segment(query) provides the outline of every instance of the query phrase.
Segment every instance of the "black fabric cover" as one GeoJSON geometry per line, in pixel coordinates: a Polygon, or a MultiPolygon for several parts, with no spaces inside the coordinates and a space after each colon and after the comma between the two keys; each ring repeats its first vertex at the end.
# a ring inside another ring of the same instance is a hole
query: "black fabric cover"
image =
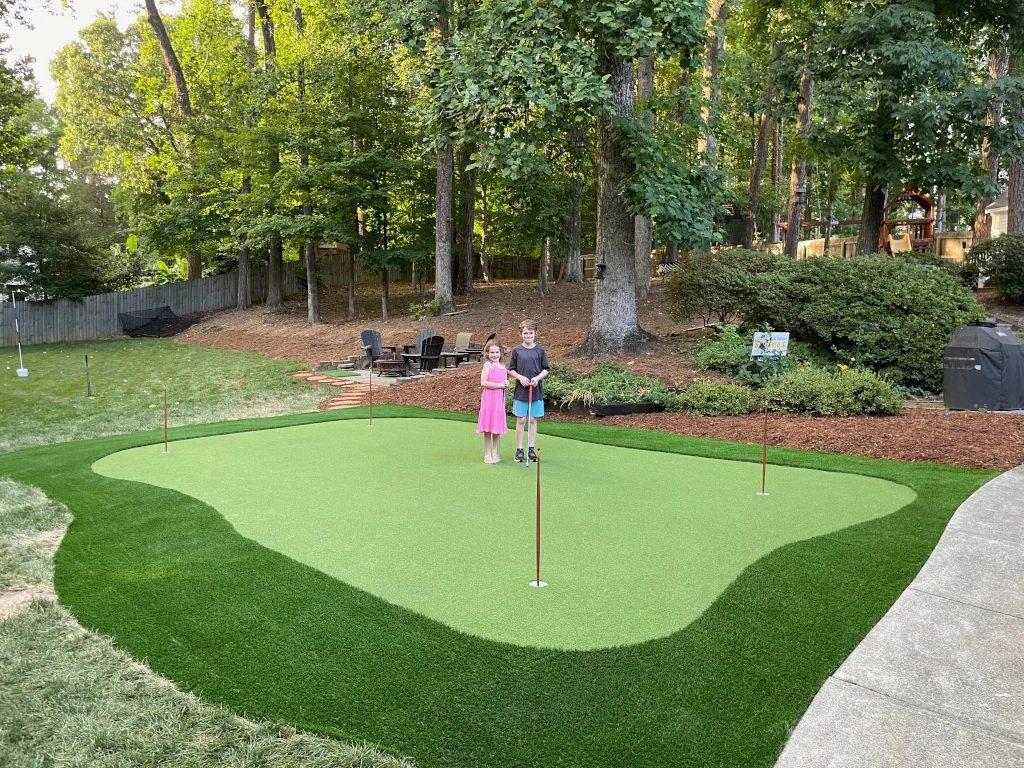
{"type": "Polygon", "coordinates": [[[958,410],[1017,410],[1024,409],[1024,343],[1007,328],[988,323],[978,323],[958,328],[943,353],[944,371],[943,392],[945,407],[958,410]]]}
{"type": "Polygon", "coordinates": [[[127,335],[133,337],[166,337],[173,336],[179,333],[191,324],[174,313],[169,306],[155,308],[125,313],[118,313],[118,318],[123,332],[127,335]]]}

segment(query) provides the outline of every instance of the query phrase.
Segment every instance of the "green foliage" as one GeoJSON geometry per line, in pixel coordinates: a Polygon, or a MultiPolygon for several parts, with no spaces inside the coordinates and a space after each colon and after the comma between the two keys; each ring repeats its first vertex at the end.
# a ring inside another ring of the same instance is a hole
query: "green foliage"
{"type": "Polygon", "coordinates": [[[174,282],[179,282],[188,280],[188,263],[186,259],[180,256],[176,256],[168,263],[162,260],[158,260],[155,266],[156,270],[152,280],[147,285],[161,285],[174,282]]]}
{"type": "Polygon", "coordinates": [[[957,278],[945,271],[914,264],[885,254],[849,259],[816,258],[789,262],[762,278],[770,289],[755,291],[744,319],[753,324],[767,323],[778,329],[786,329],[820,353],[831,354],[836,361],[856,364],[886,375],[894,383],[939,391],[942,379],[942,350],[958,325],[986,316],[983,308],[957,278]]]}
{"type": "Polygon", "coordinates": [[[423,304],[417,303],[410,304],[409,309],[414,320],[419,320],[426,316],[436,316],[440,315],[441,307],[441,298],[436,296],[431,301],[423,304]]]}
{"type": "Polygon", "coordinates": [[[982,274],[987,278],[986,284],[993,287],[1001,301],[1019,305],[1024,304],[1024,233],[1008,233],[995,238],[982,241],[971,248],[967,259],[977,265],[982,274]]]}
{"type": "Polygon", "coordinates": [[[744,317],[759,291],[772,289],[763,276],[777,269],[787,261],[776,255],[738,249],[726,249],[711,253],[695,254],[681,264],[666,280],[666,293],[674,319],[685,323],[697,315],[707,324],[714,322],[726,323],[738,316],[744,317]]]}
{"type": "Polygon", "coordinates": [[[687,414],[705,416],[723,416],[740,415],[751,412],[755,406],[754,396],[749,387],[725,382],[702,380],[694,383],[682,392],[669,398],[668,410],[687,414]]]}
{"type": "Polygon", "coordinates": [[[623,367],[602,360],[589,376],[581,376],[570,368],[562,366],[544,381],[544,400],[553,405],[570,405],[576,403],[589,407],[596,404],[649,402],[664,405],[668,403],[671,396],[668,388],[656,379],[629,374],[623,367]]]}
{"type": "Polygon", "coordinates": [[[826,416],[896,415],[902,412],[902,400],[900,394],[889,381],[869,370],[838,366],[833,370],[817,368],[805,363],[796,370],[768,380],[760,393],[760,398],[772,411],[785,411],[826,416]]]}

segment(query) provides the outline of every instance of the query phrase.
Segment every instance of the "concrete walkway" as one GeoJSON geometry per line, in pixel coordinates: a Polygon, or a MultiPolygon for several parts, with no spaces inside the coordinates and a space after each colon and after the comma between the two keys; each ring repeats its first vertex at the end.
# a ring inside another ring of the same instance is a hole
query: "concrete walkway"
{"type": "Polygon", "coordinates": [[[958,509],[930,558],[911,585],[816,695],[775,766],[782,768],[1024,768],[1024,464],[986,484],[958,509]]]}

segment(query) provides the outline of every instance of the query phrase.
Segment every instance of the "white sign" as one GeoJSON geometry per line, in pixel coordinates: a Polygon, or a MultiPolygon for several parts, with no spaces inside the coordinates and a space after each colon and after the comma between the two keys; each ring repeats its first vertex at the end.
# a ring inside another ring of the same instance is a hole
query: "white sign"
{"type": "Polygon", "coordinates": [[[751,355],[751,359],[760,359],[764,357],[785,357],[787,354],[790,334],[787,332],[775,332],[769,333],[755,332],[753,338],[753,345],[751,355]]]}

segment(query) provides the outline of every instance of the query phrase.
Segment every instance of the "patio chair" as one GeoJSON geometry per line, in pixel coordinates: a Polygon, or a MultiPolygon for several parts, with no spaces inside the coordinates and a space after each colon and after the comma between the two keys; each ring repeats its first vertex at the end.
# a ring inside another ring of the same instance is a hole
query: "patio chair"
{"type": "Polygon", "coordinates": [[[444,338],[440,336],[433,336],[424,340],[419,354],[411,353],[403,353],[402,356],[409,364],[417,366],[420,373],[427,373],[440,366],[441,355],[444,344],[444,338]]]}
{"type": "Polygon", "coordinates": [[[409,354],[421,354],[423,341],[436,335],[434,329],[422,329],[417,332],[415,345],[403,345],[403,352],[409,354]]]}
{"type": "Polygon", "coordinates": [[[472,333],[463,332],[457,334],[454,351],[458,353],[476,354],[478,355],[482,353],[484,347],[474,347],[471,342],[472,338],[472,333]]]}
{"type": "Polygon", "coordinates": [[[360,337],[363,348],[369,360],[371,371],[376,360],[381,357],[383,350],[387,349],[393,353],[397,352],[397,347],[392,345],[382,345],[382,339],[381,335],[378,331],[369,329],[361,332],[360,337]]]}

